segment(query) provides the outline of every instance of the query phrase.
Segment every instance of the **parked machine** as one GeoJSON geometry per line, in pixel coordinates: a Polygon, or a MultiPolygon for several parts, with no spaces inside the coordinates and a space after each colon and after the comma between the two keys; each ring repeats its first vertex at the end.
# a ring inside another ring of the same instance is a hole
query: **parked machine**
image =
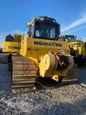
{"type": "Polygon", "coordinates": [[[23,40],[24,36],[23,34],[14,34],[14,36],[11,36],[10,34],[8,35],[7,35],[3,44],[3,52],[6,53],[19,53],[20,49],[21,41],[22,38],[23,40]]]}
{"type": "Polygon", "coordinates": [[[10,72],[11,69],[11,65],[10,67],[11,63],[11,55],[18,55],[20,50],[21,43],[21,39],[25,38],[24,37],[24,34],[14,34],[14,36],[11,36],[10,34],[8,35],[7,35],[3,44],[3,53],[7,53],[6,54],[8,65],[8,69],[10,72]]]}
{"type": "Polygon", "coordinates": [[[11,55],[11,74],[12,88],[25,87],[33,87],[35,84],[39,76],[40,77],[44,77],[42,78],[48,77],[58,82],[65,82],[76,81],[78,78],[78,69],[76,65],[75,66],[73,58],[70,54],[70,50],[68,46],[67,42],[63,41],[58,41],[59,36],[60,32],[60,24],[57,23],[55,19],[49,17],[43,16],[39,16],[41,17],[33,18],[31,22],[28,23],[29,28],[28,35],[27,37],[22,39],[21,42],[20,55],[15,55],[17,56],[11,55]]]}
{"type": "Polygon", "coordinates": [[[73,35],[60,35],[59,38],[60,36],[60,40],[64,41],[68,41],[67,42],[70,48],[70,54],[75,57],[74,58],[75,63],[79,65],[79,64],[83,64],[86,63],[86,46],[82,39],[80,39],[73,35]]]}

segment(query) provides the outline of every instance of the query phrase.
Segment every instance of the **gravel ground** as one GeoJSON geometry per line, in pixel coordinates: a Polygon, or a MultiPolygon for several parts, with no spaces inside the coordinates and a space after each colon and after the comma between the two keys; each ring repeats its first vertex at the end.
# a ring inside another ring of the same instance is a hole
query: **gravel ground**
{"type": "Polygon", "coordinates": [[[10,78],[10,72],[8,72],[7,68],[7,64],[0,64],[0,115],[86,115],[86,68],[80,68],[80,74],[78,82],[74,84],[64,85],[58,86],[54,88],[45,88],[47,89],[40,88],[37,90],[34,89],[33,91],[24,92],[20,92],[14,93],[11,91],[10,84],[11,79],[10,78]]]}

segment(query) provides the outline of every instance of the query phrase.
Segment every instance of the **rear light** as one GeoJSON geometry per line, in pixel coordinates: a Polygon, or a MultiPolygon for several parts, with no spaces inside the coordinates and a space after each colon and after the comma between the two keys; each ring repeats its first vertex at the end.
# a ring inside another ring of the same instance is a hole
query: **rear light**
{"type": "Polygon", "coordinates": [[[30,50],[30,48],[27,49],[30,50]]]}
{"type": "Polygon", "coordinates": [[[6,50],[6,48],[3,49],[6,50]]]}
{"type": "Polygon", "coordinates": [[[69,51],[66,52],[69,53],[69,51]]]}

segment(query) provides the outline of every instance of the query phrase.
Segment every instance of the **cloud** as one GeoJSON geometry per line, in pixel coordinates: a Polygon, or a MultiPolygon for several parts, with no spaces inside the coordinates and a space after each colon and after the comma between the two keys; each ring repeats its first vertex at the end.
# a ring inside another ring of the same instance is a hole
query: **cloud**
{"type": "Polygon", "coordinates": [[[14,31],[10,33],[14,34],[18,34],[16,33],[21,34],[27,35],[25,34],[27,34],[27,30],[23,30],[17,29],[19,30],[14,30],[14,31]]]}
{"type": "Polygon", "coordinates": [[[67,26],[61,29],[61,32],[63,32],[75,27],[80,25],[86,23],[86,15],[84,13],[82,17],[83,18],[81,18],[67,26]]]}
{"type": "Polygon", "coordinates": [[[19,28],[18,30],[15,30],[11,33],[16,33],[21,31],[19,28]]]}

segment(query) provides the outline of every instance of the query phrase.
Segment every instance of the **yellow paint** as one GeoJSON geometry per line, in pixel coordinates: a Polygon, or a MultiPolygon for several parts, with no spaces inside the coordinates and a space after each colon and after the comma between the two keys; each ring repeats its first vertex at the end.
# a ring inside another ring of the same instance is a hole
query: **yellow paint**
{"type": "Polygon", "coordinates": [[[60,35],[61,41],[62,39],[68,43],[68,45],[76,51],[76,55],[81,55],[86,56],[86,46],[84,44],[86,41],[86,40],[83,40],[83,41],[75,36],[74,35],[70,35],[69,33],[69,35],[67,34],[65,35],[60,35]],[[74,39],[73,42],[71,38],[69,42],[67,38],[68,37],[72,38],[71,37],[74,39]],[[77,46],[77,44],[78,44],[78,45],[77,46]]]}
{"type": "Polygon", "coordinates": [[[22,34],[14,34],[14,41],[4,41],[3,44],[3,52],[12,53],[19,53],[20,52],[21,40],[22,39],[23,41],[24,35],[22,34]]]}
{"type": "Polygon", "coordinates": [[[86,56],[86,47],[84,46],[84,42],[80,41],[76,42],[77,41],[73,42],[70,42],[67,44],[71,46],[69,47],[73,47],[76,52],[77,55],[81,55],[86,56]],[[77,44],[81,44],[79,46],[75,45],[77,44]]]}
{"type": "Polygon", "coordinates": [[[35,59],[35,58],[38,59],[40,59],[38,58],[49,52],[61,52],[59,51],[64,50],[64,52],[67,56],[68,55],[70,54],[70,50],[66,42],[61,41],[49,40],[40,39],[39,37],[39,39],[35,38],[30,38],[28,37],[26,38],[21,41],[21,47],[20,54],[28,58],[31,57],[35,59]],[[52,43],[57,44],[61,44],[61,48],[60,46],[53,45],[55,46],[51,45],[53,46],[49,45],[51,46],[45,45],[44,45],[42,43],[49,43],[47,44],[51,43],[50,44],[52,43]],[[35,45],[34,42],[37,43],[37,42],[40,43],[38,46],[36,43],[35,45]],[[42,44],[43,45],[40,45],[40,44],[42,44]]]}
{"type": "Polygon", "coordinates": [[[16,42],[7,42],[7,41],[3,43],[3,52],[9,52],[7,53],[11,52],[15,53],[19,53],[20,49],[20,43],[16,42]]]}

